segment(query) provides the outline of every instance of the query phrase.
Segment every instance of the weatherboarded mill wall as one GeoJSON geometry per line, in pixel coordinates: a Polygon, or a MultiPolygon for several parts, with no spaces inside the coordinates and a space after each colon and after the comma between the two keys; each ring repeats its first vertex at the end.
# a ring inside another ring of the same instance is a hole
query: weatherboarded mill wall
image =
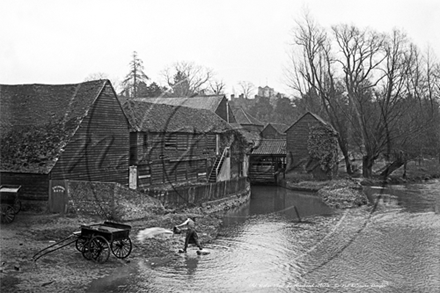
{"type": "Polygon", "coordinates": [[[56,180],[61,180],[65,179],[72,180],[98,181],[105,182],[115,182],[123,184],[128,184],[128,169],[129,139],[128,122],[112,88],[108,82],[95,102],[89,110],[88,114],[84,119],[70,142],[65,148],[64,152],[52,170],[51,175],[51,179],[56,180]]]}
{"type": "Polygon", "coordinates": [[[287,169],[293,169],[302,165],[307,162],[309,154],[308,153],[308,140],[311,127],[324,123],[321,118],[309,112],[307,112],[289,127],[286,131],[286,141],[287,163],[287,169]]]}
{"type": "Polygon", "coordinates": [[[151,185],[193,181],[204,181],[207,177],[207,170],[211,166],[216,155],[216,134],[176,133],[153,133],[137,132],[131,134],[131,165],[137,165],[138,177],[138,186],[141,190],[151,185]]]}

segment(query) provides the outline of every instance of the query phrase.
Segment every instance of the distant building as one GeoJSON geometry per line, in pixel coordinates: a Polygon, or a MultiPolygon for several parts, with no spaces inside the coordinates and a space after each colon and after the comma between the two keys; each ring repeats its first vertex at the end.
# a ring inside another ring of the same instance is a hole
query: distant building
{"type": "Polygon", "coordinates": [[[128,185],[129,125],[111,83],[106,79],[75,84],[54,85],[38,84],[12,85],[0,85],[0,117],[2,147],[1,162],[1,184],[21,184],[24,200],[48,200],[50,183],[55,180],[74,180],[115,182],[128,185]]]}
{"type": "Polygon", "coordinates": [[[270,98],[276,95],[276,93],[273,88],[268,87],[270,86],[266,86],[264,87],[258,87],[258,91],[257,95],[260,96],[270,98]]]}

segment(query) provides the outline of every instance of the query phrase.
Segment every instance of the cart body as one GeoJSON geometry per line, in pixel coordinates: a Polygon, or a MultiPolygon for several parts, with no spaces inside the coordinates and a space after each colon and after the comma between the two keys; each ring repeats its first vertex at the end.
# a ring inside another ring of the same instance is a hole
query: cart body
{"type": "Polygon", "coordinates": [[[129,237],[131,226],[113,222],[105,221],[103,224],[82,225],[76,244],[77,249],[81,252],[86,259],[91,259],[100,263],[104,262],[109,258],[110,251],[118,258],[122,259],[127,257],[131,253],[132,247],[131,239],[129,237]]]}
{"type": "Polygon", "coordinates": [[[19,198],[20,191],[21,189],[21,185],[0,185],[0,193],[1,215],[1,223],[11,223],[15,219],[15,215],[21,210],[21,202],[19,198]]]}
{"type": "Polygon", "coordinates": [[[43,256],[75,242],[77,250],[82,253],[83,257],[94,262],[102,263],[108,260],[111,251],[117,258],[122,259],[128,257],[132,249],[132,243],[129,234],[132,226],[106,221],[101,224],[81,225],[80,230],[73,233],[68,237],[36,253],[33,257],[34,261],[36,261],[43,256]]]}

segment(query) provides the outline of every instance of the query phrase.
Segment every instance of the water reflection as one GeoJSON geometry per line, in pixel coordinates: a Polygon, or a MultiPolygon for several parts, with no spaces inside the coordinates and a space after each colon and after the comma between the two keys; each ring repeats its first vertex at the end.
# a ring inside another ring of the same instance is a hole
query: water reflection
{"type": "Polygon", "coordinates": [[[302,218],[318,215],[332,215],[332,210],[321,201],[316,195],[311,193],[294,191],[283,187],[275,186],[252,186],[251,191],[251,201],[248,203],[228,213],[223,219],[225,227],[242,223],[244,223],[248,217],[270,214],[276,214],[283,217],[285,220],[294,221],[298,221],[302,218]]]}

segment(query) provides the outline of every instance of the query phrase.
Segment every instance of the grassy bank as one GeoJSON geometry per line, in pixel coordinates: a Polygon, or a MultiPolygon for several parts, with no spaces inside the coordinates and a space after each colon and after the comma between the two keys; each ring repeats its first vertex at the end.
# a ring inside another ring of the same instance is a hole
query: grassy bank
{"type": "Polygon", "coordinates": [[[440,163],[437,158],[425,158],[407,163],[406,170],[406,175],[403,167],[399,168],[387,178],[381,178],[379,175],[386,163],[382,161],[378,161],[373,168],[373,177],[369,179],[362,178],[359,165],[356,172],[349,176],[345,171],[345,165],[340,165],[339,173],[338,177],[333,180],[325,181],[314,181],[312,175],[296,172],[289,172],[285,177],[285,181],[286,187],[295,190],[315,192],[328,206],[339,209],[352,208],[368,204],[368,200],[366,196],[362,191],[362,185],[402,184],[407,183],[419,182],[436,178],[440,178],[440,163]]]}

